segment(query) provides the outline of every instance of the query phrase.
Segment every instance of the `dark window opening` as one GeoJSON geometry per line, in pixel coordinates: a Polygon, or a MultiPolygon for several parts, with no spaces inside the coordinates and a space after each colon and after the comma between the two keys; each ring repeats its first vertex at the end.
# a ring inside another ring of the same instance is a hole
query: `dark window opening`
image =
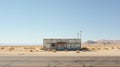
{"type": "Polygon", "coordinates": [[[55,47],[55,44],[53,43],[50,45],[53,47],[55,47]]]}

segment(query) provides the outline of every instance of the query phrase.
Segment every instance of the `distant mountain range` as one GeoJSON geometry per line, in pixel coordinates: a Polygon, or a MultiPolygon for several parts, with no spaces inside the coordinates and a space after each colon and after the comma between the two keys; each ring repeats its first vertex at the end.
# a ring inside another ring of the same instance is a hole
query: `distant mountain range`
{"type": "MultiPolygon", "coordinates": [[[[97,40],[99,41],[88,40],[88,41],[81,43],[84,45],[95,45],[93,44],[98,45],[120,45],[120,40],[97,40]]],[[[0,43],[0,46],[42,46],[42,44],[38,44],[24,43],[0,43]]]]}
{"type": "Polygon", "coordinates": [[[101,40],[95,41],[89,40],[83,43],[84,44],[96,44],[109,45],[120,45],[120,40],[101,40]]]}

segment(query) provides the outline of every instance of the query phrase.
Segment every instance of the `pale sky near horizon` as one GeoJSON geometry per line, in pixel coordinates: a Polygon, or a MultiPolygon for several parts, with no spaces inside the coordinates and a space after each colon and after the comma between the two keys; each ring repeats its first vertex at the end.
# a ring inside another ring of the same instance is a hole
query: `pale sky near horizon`
{"type": "Polygon", "coordinates": [[[113,40],[120,40],[120,0],[0,0],[0,43],[25,43],[42,44],[43,42],[42,43],[43,38],[77,38],[77,33],[81,30],[83,31],[82,38],[83,41],[92,40],[98,40],[102,39],[113,40]]]}

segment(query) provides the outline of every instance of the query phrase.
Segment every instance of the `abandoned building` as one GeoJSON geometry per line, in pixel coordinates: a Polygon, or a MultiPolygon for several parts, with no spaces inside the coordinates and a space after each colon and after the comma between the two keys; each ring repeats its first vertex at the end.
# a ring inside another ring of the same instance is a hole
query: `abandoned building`
{"type": "Polygon", "coordinates": [[[70,50],[79,50],[81,47],[81,40],[79,39],[44,39],[43,44],[45,48],[49,49],[62,50],[67,50],[65,49],[70,50]]]}

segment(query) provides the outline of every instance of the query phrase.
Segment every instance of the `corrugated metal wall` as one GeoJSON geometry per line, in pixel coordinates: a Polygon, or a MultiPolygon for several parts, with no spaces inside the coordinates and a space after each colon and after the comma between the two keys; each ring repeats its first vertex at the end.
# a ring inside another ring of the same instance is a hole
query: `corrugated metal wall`
{"type": "Polygon", "coordinates": [[[51,48],[54,49],[79,49],[80,47],[80,39],[44,39],[44,42],[43,43],[46,48],[51,49],[51,48]],[[54,47],[50,45],[55,44],[55,47],[54,47]],[[60,43],[61,41],[61,45],[60,43]],[[59,42],[59,43],[58,44],[58,42],[59,42]]]}

